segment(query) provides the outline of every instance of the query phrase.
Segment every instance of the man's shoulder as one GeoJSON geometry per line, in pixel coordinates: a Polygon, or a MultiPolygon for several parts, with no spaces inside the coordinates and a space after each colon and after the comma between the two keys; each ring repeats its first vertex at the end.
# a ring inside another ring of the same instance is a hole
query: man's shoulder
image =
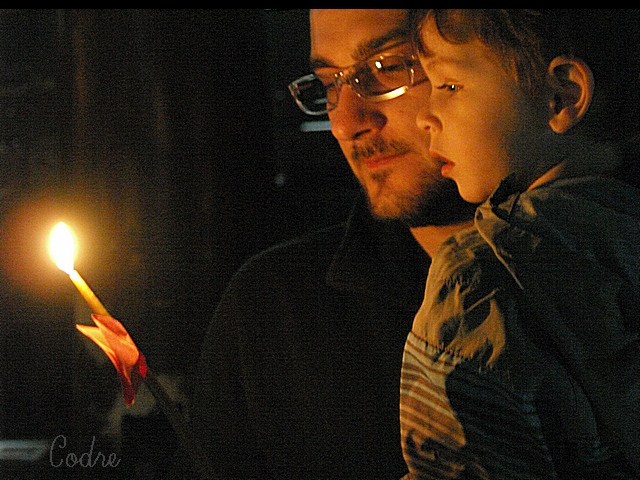
{"type": "Polygon", "coordinates": [[[231,283],[237,285],[248,283],[280,281],[288,282],[308,276],[315,271],[319,274],[324,274],[333,260],[345,236],[346,230],[346,223],[339,223],[303,234],[269,247],[251,256],[243,262],[234,275],[231,283]]]}
{"type": "Polygon", "coordinates": [[[275,261],[280,262],[285,258],[303,255],[308,257],[320,255],[326,255],[333,256],[343,240],[346,232],[346,221],[320,229],[308,232],[290,239],[271,246],[250,257],[243,265],[261,264],[275,261]]]}

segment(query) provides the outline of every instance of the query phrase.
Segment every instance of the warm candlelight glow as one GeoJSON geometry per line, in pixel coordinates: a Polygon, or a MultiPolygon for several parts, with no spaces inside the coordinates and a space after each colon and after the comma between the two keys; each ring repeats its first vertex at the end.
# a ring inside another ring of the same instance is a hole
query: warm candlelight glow
{"type": "Polygon", "coordinates": [[[74,268],[75,256],[76,256],[75,239],[71,229],[62,221],[55,225],[50,234],[49,253],[52,259],[59,269],[68,274],[73,283],[93,312],[106,316],[110,315],[102,303],[80,275],[74,268]]]}
{"type": "Polygon", "coordinates": [[[70,228],[64,222],[60,222],[53,227],[50,236],[49,249],[49,253],[52,259],[59,269],[70,275],[73,272],[76,253],[75,242],[74,236],[70,228]]]}

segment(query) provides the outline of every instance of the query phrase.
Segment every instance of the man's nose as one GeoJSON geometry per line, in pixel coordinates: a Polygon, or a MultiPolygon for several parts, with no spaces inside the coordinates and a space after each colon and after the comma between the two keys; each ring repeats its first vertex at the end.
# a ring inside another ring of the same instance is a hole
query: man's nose
{"type": "Polygon", "coordinates": [[[329,118],[331,122],[331,128],[333,136],[339,141],[356,139],[369,132],[378,131],[383,128],[387,120],[384,114],[379,110],[379,103],[369,102],[357,95],[351,86],[342,84],[339,94],[338,101],[336,106],[333,110],[329,112],[329,118]]]}

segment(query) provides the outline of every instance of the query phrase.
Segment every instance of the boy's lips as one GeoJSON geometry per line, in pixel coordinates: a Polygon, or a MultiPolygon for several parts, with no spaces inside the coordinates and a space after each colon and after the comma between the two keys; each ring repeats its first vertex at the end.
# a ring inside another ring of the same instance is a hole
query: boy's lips
{"type": "Polygon", "coordinates": [[[434,151],[430,151],[429,154],[433,159],[438,161],[442,163],[441,170],[441,176],[445,177],[449,176],[451,171],[456,164],[444,156],[434,151]]]}
{"type": "Polygon", "coordinates": [[[450,175],[451,170],[453,169],[454,165],[452,162],[446,162],[442,165],[441,170],[441,175],[444,177],[449,177],[450,175]]]}

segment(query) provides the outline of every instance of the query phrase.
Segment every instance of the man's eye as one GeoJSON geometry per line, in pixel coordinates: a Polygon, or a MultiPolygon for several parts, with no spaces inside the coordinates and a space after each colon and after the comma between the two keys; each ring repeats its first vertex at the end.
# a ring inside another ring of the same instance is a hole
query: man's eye
{"type": "Polygon", "coordinates": [[[399,72],[404,73],[407,69],[406,65],[401,61],[386,61],[384,62],[377,62],[375,71],[380,73],[384,75],[393,75],[399,72]]]}

